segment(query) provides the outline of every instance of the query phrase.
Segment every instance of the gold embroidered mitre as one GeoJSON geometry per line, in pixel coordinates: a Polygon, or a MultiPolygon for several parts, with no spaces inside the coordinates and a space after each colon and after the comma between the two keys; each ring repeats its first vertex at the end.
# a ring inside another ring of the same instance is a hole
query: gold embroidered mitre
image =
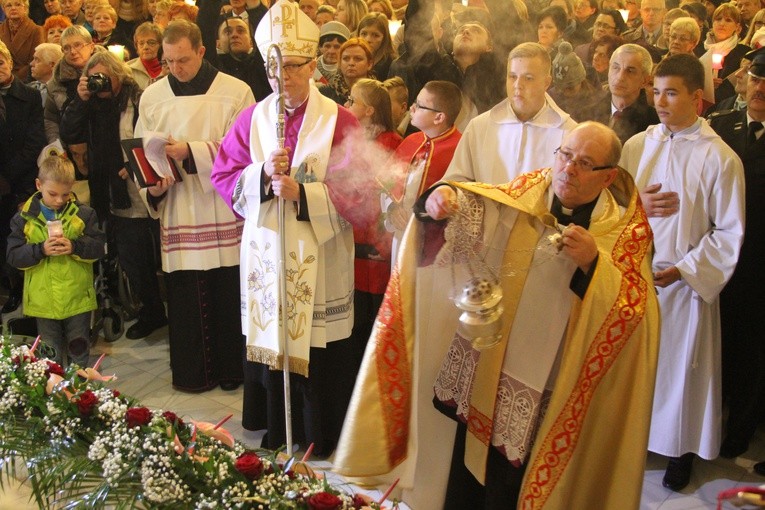
{"type": "Polygon", "coordinates": [[[278,44],[283,57],[293,56],[298,57],[315,58],[317,54],[320,30],[310,18],[300,10],[298,4],[287,0],[279,0],[269,9],[267,14],[261,20],[255,32],[255,42],[264,60],[267,60],[267,49],[272,44],[278,44]]]}

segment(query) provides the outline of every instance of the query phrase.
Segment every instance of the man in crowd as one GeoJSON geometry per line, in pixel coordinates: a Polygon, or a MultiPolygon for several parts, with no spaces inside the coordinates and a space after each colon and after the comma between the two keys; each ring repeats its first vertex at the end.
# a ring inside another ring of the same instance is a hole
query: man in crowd
{"type": "Polygon", "coordinates": [[[249,85],[256,100],[260,101],[269,95],[271,91],[263,60],[259,52],[254,50],[249,25],[240,18],[226,18],[221,22],[218,33],[218,69],[243,81],[249,85]]]}
{"type": "Polygon", "coordinates": [[[552,164],[554,157],[549,149],[559,146],[565,134],[577,125],[568,114],[562,111],[545,92],[552,82],[550,57],[545,48],[536,43],[522,43],[509,53],[506,84],[507,98],[485,113],[474,119],[467,127],[445,176],[445,180],[476,181],[496,184],[506,182],[523,173],[552,164]]]}
{"type": "Polygon", "coordinates": [[[51,43],[43,43],[36,47],[32,61],[30,65],[31,76],[35,81],[31,82],[29,85],[41,92],[43,105],[44,105],[47,99],[47,83],[53,76],[53,72],[56,65],[61,59],[64,56],[60,45],[51,43]]]}
{"type": "Polygon", "coordinates": [[[410,223],[378,320],[356,389],[334,465],[342,474],[359,476],[387,472],[402,461],[403,484],[415,490],[404,498],[415,508],[589,508],[594,500],[602,508],[637,508],[640,500],[658,349],[658,308],[650,274],[651,233],[632,178],[617,166],[622,146],[613,131],[599,123],[587,122],[567,134],[556,151],[553,167],[531,172],[501,186],[454,182],[438,185],[418,201],[414,215],[424,220],[410,223]],[[480,267],[500,277],[499,289],[462,293],[464,305],[475,296],[491,298],[502,296],[502,323],[491,333],[473,333],[447,298],[444,286],[474,279],[480,267]],[[422,267],[421,233],[444,229],[445,243],[432,266],[422,267]],[[438,411],[457,421],[453,451],[449,447],[455,424],[430,407],[431,399],[438,411]],[[550,235],[561,230],[559,249],[551,246],[550,235]],[[422,275],[427,272],[435,273],[426,286],[422,275]],[[445,473],[451,456],[451,473],[445,473]]]}
{"type": "Polygon", "coordinates": [[[655,63],[661,58],[662,51],[656,46],[662,33],[662,23],[666,9],[665,0],[642,0],[640,10],[642,19],[642,23],[640,27],[628,31],[623,34],[623,37],[626,42],[639,44],[649,50],[655,63]]]}
{"type": "Polygon", "coordinates": [[[62,9],[63,14],[69,18],[73,25],[83,25],[86,23],[85,14],[83,8],[83,0],[60,0],[60,4],[62,9]]]}
{"type": "Polygon", "coordinates": [[[387,207],[385,217],[387,230],[395,233],[392,252],[392,265],[395,265],[396,254],[405,228],[410,218],[412,207],[421,194],[442,178],[453,156],[461,135],[454,124],[461,107],[461,94],[458,87],[451,82],[441,81],[432,81],[425,84],[411,108],[411,123],[420,130],[407,137],[397,148],[393,160],[406,162],[405,173],[395,176],[399,181],[392,191],[390,197],[384,197],[384,203],[387,207]]]}
{"type": "Polygon", "coordinates": [[[734,274],[720,296],[722,339],[722,359],[723,391],[729,410],[720,456],[732,459],[746,452],[750,441],[764,416],[765,402],[765,344],[762,340],[759,314],[765,304],[765,280],[761,266],[765,228],[760,208],[765,198],[765,176],[761,173],[765,165],[765,137],[763,137],[765,117],[765,47],[746,54],[747,61],[751,61],[745,87],[746,109],[723,112],[709,118],[710,125],[743,161],[746,184],[746,222],[744,240],[734,274]]]}
{"type": "Polygon", "coordinates": [[[620,165],[634,175],[655,237],[653,269],[662,315],[661,345],[648,450],[670,457],[662,485],[678,492],[689,483],[694,456],[713,460],[720,452],[721,420],[719,294],[733,273],[744,234],[744,178],[741,160],[725,142],[696,114],[704,83],[704,70],[695,55],[679,54],[664,58],[654,72],[654,103],[661,123],[631,138],[625,145],[620,165]]]}
{"type": "Polygon", "coordinates": [[[592,115],[585,120],[594,120],[610,126],[623,143],[636,134],[644,131],[650,125],[657,124],[659,120],[654,108],[647,103],[645,91],[645,87],[651,75],[653,64],[649,52],[641,46],[634,44],[625,44],[616,49],[610,60],[608,80],[609,91],[590,113],[592,115]]]}
{"type": "Polygon", "coordinates": [[[741,23],[742,27],[741,32],[742,36],[747,33],[750,24],[755,14],[761,9],[765,7],[760,0],[737,0],[736,5],[739,9],[741,13],[741,23]]]}
{"type": "Polygon", "coordinates": [[[318,7],[324,3],[323,0],[299,0],[299,6],[300,10],[310,18],[314,23],[316,20],[316,16],[318,7]]]}
{"type": "Polygon", "coordinates": [[[242,381],[242,339],[238,321],[239,244],[243,225],[214,191],[210,177],[219,142],[232,125],[237,115],[255,100],[246,83],[218,71],[202,58],[205,52],[199,28],[188,21],[174,21],[169,24],[163,35],[163,56],[171,75],[147,87],[141,99],[136,137],[152,131],[167,137],[166,153],[178,164],[182,180],[165,178],[157,184],[141,191],[151,215],[160,220],[162,266],[166,274],[171,368],[174,388],[189,391],[207,391],[220,384],[223,389],[235,389],[242,381]]]}
{"type": "Polygon", "coordinates": [[[351,113],[320,94],[310,81],[316,66],[315,58],[320,29],[289,0],[279,0],[257,27],[255,40],[265,61],[269,45],[278,43],[283,56],[284,98],[286,111],[284,148],[279,148],[276,131],[278,95],[274,94],[243,113],[223,140],[212,179],[220,195],[246,222],[241,252],[241,327],[247,337],[243,407],[243,427],[249,430],[268,429],[263,445],[274,449],[286,444],[282,367],[284,352],[280,339],[289,334],[289,358],[296,441],[315,444],[314,454],[327,457],[335,448],[355,375],[346,365],[353,354],[349,338],[353,324],[354,253],[352,227],[339,216],[355,222],[364,210],[363,203],[372,197],[353,197],[356,187],[348,184],[364,174],[360,166],[346,167],[353,143],[346,138],[359,125],[351,113]],[[280,234],[287,240],[286,281],[278,281],[280,234]],[[287,290],[289,311],[283,332],[279,319],[280,295],[287,290]],[[284,199],[285,233],[278,232],[277,199],[284,199]],[[291,25],[280,22],[288,18],[295,20],[291,25]]]}

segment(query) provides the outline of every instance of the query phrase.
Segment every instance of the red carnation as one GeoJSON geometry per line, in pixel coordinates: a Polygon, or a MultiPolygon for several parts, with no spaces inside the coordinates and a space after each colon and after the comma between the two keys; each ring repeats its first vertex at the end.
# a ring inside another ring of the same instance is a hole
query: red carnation
{"type": "Polygon", "coordinates": [[[168,422],[180,428],[184,426],[184,421],[173,412],[169,411],[166,411],[161,414],[168,422]]]}
{"type": "Polygon", "coordinates": [[[151,421],[152,415],[151,411],[145,407],[138,407],[136,408],[129,408],[126,413],[126,419],[128,423],[129,428],[146,425],[151,421]]]}
{"type": "Polygon", "coordinates": [[[76,402],[78,409],[83,416],[90,416],[92,413],[94,408],[98,403],[98,399],[96,395],[90,390],[85,390],[79,397],[76,402]]]}
{"type": "Polygon", "coordinates": [[[335,495],[325,492],[320,492],[310,497],[307,502],[311,510],[337,510],[342,504],[342,500],[335,495]]]}
{"type": "Polygon", "coordinates": [[[49,374],[54,374],[63,377],[65,374],[63,367],[56,363],[48,360],[47,362],[48,368],[48,370],[47,370],[49,374]]]}
{"type": "Polygon", "coordinates": [[[245,452],[238,457],[235,463],[235,469],[250,480],[254,480],[258,478],[262,475],[264,468],[262,461],[256,453],[252,452],[245,452]]]}

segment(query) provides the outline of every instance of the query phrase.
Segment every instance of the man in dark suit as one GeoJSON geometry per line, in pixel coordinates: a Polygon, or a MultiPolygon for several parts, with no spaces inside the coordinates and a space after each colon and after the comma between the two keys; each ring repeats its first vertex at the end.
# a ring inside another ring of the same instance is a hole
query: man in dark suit
{"type": "Polygon", "coordinates": [[[626,44],[616,49],[611,58],[609,70],[609,91],[603,99],[590,112],[590,116],[581,120],[594,120],[607,125],[615,131],[622,143],[637,133],[642,132],[650,125],[659,123],[659,119],[654,108],[647,103],[644,88],[651,74],[652,66],[651,56],[647,50],[641,46],[634,44],[626,44]]]}
{"type": "Polygon", "coordinates": [[[765,344],[761,335],[761,314],[765,306],[765,274],[762,270],[761,258],[765,243],[765,218],[760,210],[765,197],[765,79],[765,47],[748,53],[746,58],[752,61],[747,77],[746,92],[747,109],[739,111],[720,112],[710,117],[710,125],[740,157],[744,165],[746,184],[746,217],[745,236],[735,273],[721,295],[723,392],[729,408],[729,416],[720,455],[726,458],[733,458],[746,452],[751,438],[765,415],[765,344]]]}

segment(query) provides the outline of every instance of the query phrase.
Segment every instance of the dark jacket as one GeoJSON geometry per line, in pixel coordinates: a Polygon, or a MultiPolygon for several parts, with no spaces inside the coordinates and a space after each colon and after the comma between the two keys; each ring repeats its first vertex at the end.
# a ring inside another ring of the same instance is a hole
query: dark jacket
{"type": "Polygon", "coordinates": [[[733,83],[729,80],[725,79],[731,74],[736,72],[740,67],[741,61],[744,55],[750,51],[750,47],[742,44],[738,44],[724,57],[722,69],[718,72],[718,77],[724,80],[715,91],[715,101],[718,102],[729,97],[737,95],[733,83]]]}
{"type": "Polygon", "coordinates": [[[34,190],[34,180],[37,175],[37,159],[46,142],[43,121],[43,112],[40,92],[25,85],[18,79],[14,79],[6,95],[0,98],[0,102],[4,105],[5,115],[0,121],[0,195],[17,194],[20,201],[25,200],[34,190]]]}
{"type": "MultiPolygon", "coordinates": [[[[637,101],[622,111],[621,115],[616,118],[612,127],[617,134],[622,143],[624,143],[635,134],[645,131],[648,126],[658,124],[659,119],[655,109],[647,103],[645,92],[641,91],[640,95],[637,101]]],[[[591,111],[591,115],[586,115],[581,119],[577,119],[581,122],[588,120],[600,122],[606,125],[611,125],[611,119],[612,95],[608,91],[605,96],[601,99],[591,111]]]]}
{"type": "Polygon", "coordinates": [[[269,83],[263,59],[258,50],[254,49],[251,53],[245,55],[240,59],[235,58],[230,54],[217,54],[218,63],[217,67],[220,71],[235,77],[245,82],[251,89],[257,101],[261,101],[273,92],[269,83]]]}
{"type": "Polygon", "coordinates": [[[107,218],[111,208],[126,209],[132,205],[126,187],[133,184],[119,177],[118,173],[125,165],[120,141],[123,137],[120,129],[126,128],[131,134],[137,120],[139,99],[142,89],[131,79],[124,82],[116,98],[101,99],[93,95],[88,101],[84,101],[77,95],[67,106],[62,116],[60,131],[62,141],[67,144],[87,143],[89,167],[88,179],[91,195],[91,204],[101,218],[107,218]],[[130,116],[123,120],[124,115],[130,116]],[[124,122],[131,125],[123,126],[124,122]]]}

